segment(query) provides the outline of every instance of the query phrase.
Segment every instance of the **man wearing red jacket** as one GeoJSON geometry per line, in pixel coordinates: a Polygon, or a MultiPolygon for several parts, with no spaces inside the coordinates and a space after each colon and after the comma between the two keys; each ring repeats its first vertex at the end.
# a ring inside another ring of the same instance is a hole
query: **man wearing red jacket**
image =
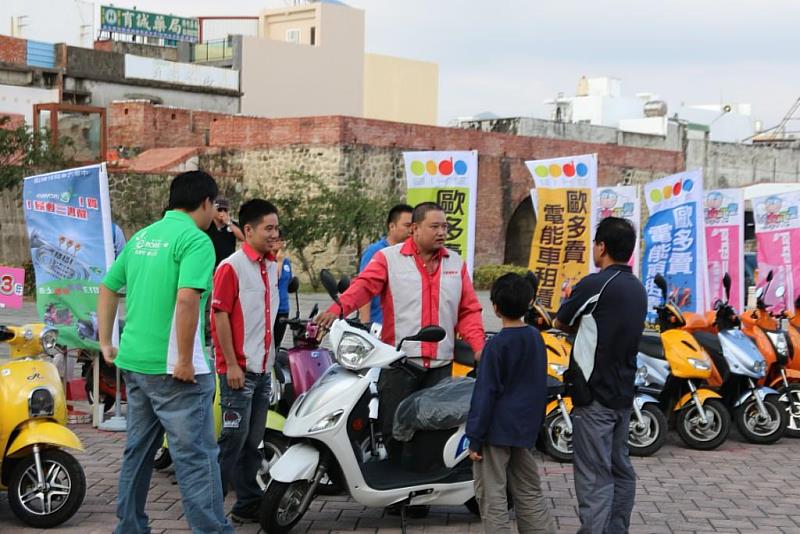
{"type": "MultiPolygon", "coordinates": [[[[451,375],[455,336],[457,332],[467,341],[478,356],[483,347],[484,335],[480,305],[463,261],[458,254],[444,247],[447,231],[447,224],[443,207],[431,202],[416,205],[412,217],[412,236],[402,243],[379,250],[365,269],[353,281],[349,289],[339,297],[346,316],[380,294],[383,314],[382,341],[395,347],[402,338],[416,334],[423,326],[438,325],[445,329],[447,337],[439,343],[405,342],[402,347],[412,364],[413,376],[403,369],[383,369],[378,383],[383,434],[387,441],[391,433],[394,414],[399,403],[411,393],[420,389],[432,386],[451,375]]],[[[327,328],[340,316],[341,308],[335,304],[317,318],[317,323],[327,328]]]]}

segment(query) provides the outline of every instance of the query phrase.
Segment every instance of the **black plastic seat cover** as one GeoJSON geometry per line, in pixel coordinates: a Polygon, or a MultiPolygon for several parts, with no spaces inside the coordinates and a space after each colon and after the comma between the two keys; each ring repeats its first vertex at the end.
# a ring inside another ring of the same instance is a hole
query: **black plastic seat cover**
{"type": "Polygon", "coordinates": [[[639,344],[639,352],[651,357],[664,360],[665,356],[664,348],[659,334],[652,334],[646,333],[642,335],[639,344]]]}

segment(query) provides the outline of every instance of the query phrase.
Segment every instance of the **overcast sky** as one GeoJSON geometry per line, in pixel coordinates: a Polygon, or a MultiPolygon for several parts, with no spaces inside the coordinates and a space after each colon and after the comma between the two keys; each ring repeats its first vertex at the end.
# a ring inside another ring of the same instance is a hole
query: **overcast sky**
{"type": "MultiPolygon", "coordinates": [[[[800,94],[800,0],[680,0],[658,1],[634,0],[457,0],[348,0],[348,4],[366,11],[366,51],[438,62],[440,71],[439,119],[442,124],[454,118],[491,110],[501,116],[549,116],[549,108],[541,102],[561,92],[573,96],[580,75],[620,77],[624,95],[650,91],[660,95],[674,112],[680,104],[752,103],[754,118],[762,120],[765,127],[776,125],[800,94]]],[[[117,0],[116,6],[163,12],[168,8],[178,15],[253,15],[263,8],[291,5],[289,0],[239,0],[223,2],[216,0],[117,0]]]]}

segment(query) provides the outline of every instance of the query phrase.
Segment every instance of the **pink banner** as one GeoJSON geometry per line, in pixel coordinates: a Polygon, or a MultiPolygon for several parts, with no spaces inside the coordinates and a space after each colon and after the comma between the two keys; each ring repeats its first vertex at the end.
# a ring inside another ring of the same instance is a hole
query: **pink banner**
{"type": "Polygon", "coordinates": [[[712,307],[717,300],[725,300],[724,288],[721,281],[727,272],[731,278],[730,303],[739,311],[743,310],[744,304],[744,243],[743,239],[744,217],[744,201],[742,189],[726,189],[724,190],[710,190],[705,193],[704,206],[706,233],[706,248],[709,279],[709,303],[712,307]]]}
{"type": "Polygon", "coordinates": [[[23,303],[23,294],[25,273],[24,269],[11,267],[0,266],[0,308],[18,309],[22,307],[23,303]]]}
{"type": "Polygon", "coordinates": [[[752,199],[758,250],[757,254],[759,281],[764,280],[769,272],[773,271],[773,279],[768,293],[765,298],[767,304],[776,306],[778,310],[787,308],[792,305],[800,286],[800,192],[790,192],[777,195],[752,199]]]}
{"type": "Polygon", "coordinates": [[[800,227],[786,230],[762,232],[757,234],[757,243],[758,251],[757,256],[759,275],[759,280],[764,280],[769,272],[773,271],[773,280],[765,300],[768,305],[776,306],[775,311],[790,309],[794,300],[797,296],[800,278],[800,227]]]}

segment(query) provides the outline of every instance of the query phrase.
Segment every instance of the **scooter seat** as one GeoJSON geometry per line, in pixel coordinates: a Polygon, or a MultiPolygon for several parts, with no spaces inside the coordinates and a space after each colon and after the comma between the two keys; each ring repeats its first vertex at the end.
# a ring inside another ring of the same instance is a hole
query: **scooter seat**
{"type": "Polygon", "coordinates": [[[646,333],[641,336],[638,348],[639,352],[654,358],[664,360],[666,359],[663,344],[660,335],[656,334],[650,334],[646,333]]]}

